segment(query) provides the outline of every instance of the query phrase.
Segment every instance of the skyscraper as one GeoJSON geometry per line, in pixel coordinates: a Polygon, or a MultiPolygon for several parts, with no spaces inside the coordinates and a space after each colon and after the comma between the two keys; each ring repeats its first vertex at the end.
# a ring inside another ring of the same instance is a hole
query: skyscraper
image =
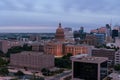
{"type": "Polygon", "coordinates": [[[106,34],[106,43],[108,43],[112,42],[112,35],[111,26],[108,24],[106,24],[106,29],[107,27],[106,34]]]}
{"type": "Polygon", "coordinates": [[[64,27],[64,31],[65,39],[66,41],[73,42],[74,40],[72,29],[73,28],[67,28],[69,27],[65,28],[64,27]]]}

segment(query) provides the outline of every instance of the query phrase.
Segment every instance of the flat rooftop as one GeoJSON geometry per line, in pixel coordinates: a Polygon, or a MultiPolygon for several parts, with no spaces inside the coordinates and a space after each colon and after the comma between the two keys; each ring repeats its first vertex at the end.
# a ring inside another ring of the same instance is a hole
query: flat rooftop
{"type": "Polygon", "coordinates": [[[24,51],[19,53],[13,54],[11,55],[30,55],[34,56],[45,55],[52,55],[50,54],[46,54],[42,52],[29,51],[24,51]]]}
{"type": "Polygon", "coordinates": [[[102,48],[94,48],[91,50],[101,50],[112,51],[116,51],[114,49],[110,49],[102,48]]]}
{"type": "Polygon", "coordinates": [[[91,56],[93,57],[89,56],[84,56],[82,57],[72,58],[72,61],[82,62],[89,63],[101,63],[108,60],[108,58],[106,57],[95,57],[91,56]]]}
{"type": "Polygon", "coordinates": [[[118,73],[112,73],[109,75],[107,75],[113,79],[110,80],[120,80],[120,74],[118,73]]]}

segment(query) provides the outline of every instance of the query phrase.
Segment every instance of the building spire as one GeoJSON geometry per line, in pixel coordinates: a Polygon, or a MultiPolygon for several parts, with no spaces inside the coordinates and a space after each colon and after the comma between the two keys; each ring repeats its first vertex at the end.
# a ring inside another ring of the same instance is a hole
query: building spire
{"type": "Polygon", "coordinates": [[[59,23],[59,28],[61,28],[61,23],[59,23]]]}

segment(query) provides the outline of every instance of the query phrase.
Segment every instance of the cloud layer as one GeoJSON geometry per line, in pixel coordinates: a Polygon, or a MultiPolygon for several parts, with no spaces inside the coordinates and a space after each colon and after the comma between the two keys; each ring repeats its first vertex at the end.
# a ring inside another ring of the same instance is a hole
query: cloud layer
{"type": "Polygon", "coordinates": [[[114,24],[119,24],[120,19],[119,12],[120,14],[120,9],[119,4],[120,6],[120,0],[0,0],[0,26],[38,26],[56,26],[58,22],[62,22],[65,26],[70,27],[68,26],[75,28],[73,27],[80,26],[86,26],[86,28],[91,27],[96,27],[101,26],[105,24],[110,22],[112,18],[113,25],[114,24]]]}

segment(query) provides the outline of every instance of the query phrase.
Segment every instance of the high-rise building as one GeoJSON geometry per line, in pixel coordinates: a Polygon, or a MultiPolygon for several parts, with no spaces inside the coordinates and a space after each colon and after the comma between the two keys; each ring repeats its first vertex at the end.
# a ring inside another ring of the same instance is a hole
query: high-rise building
{"type": "Polygon", "coordinates": [[[106,29],[107,27],[106,34],[106,43],[111,43],[112,41],[112,33],[111,26],[108,24],[106,24],[106,29]]]}
{"type": "Polygon", "coordinates": [[[100,28],[92,30],[89,32],[93,33],[106,34],[106,32],[107,28],[105,27],[100,27],[100,28]]]}
{"type": "Polygon", "coordinates": [[[94,35],[87,34],[85,39],[84,42],[89,45],[94,45],[94,46],[98,45],[97,42],[97,37],[94,35]]]}
{"type": "Polygon", "coordinates": [[[92,57],[88,56],[86,57],[82,56],[84,57],[71,58],[72,60],[72,80],[102,80],[106,77],[108,73],[107,62],[108,58],[104,57],[92,57]]]}
{"type": "Polygon", "coordinates": [[[116,37],[115,40],[115,45],[120,48],[120,38],[118,37],[116,37]]]}
{"type": "Polygon", "coordinates": [[[65,28],[64,29],[65,40],[69,42],[73,42],[74,40],[72,29],[73,28],[67,28],[69,27],[65,28]]]}
{"type": "Polygon", "coordinates": [[[105,43],[105,34],[95,33],[97,34],[94,34],[97,40],[97,42],[100,46],[101,45],[105,43]]]}
{"type": "Polygon", "coordinates": [[[115,37],[118,37],[118,30],[114,29],[113,31],[112,29],[112,37],[115,41],[115,37]]]}
{"type": "Polygon", "coordinates": [[[78,30],[74,31],[74,35],[75,41],[76,39],[83,40],[84,40],[86,36],[86,33],[84,31],[84,27],[80,27],[80,30],[78,30]]]}
{"type": "Polygon", "coordinates": [[[80,27],[80,28],[79,32],[82,33],[84,32],[84,27],[80,27]]]}

